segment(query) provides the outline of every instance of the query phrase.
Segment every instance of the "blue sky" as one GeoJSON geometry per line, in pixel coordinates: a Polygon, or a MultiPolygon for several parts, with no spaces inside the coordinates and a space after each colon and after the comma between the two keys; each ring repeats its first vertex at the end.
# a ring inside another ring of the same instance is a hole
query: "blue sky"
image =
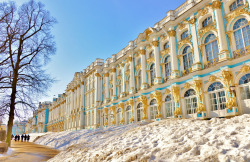
{"type": "MultiPolygon", "coordinates": [[[[57,46],[57,50],[56,55],[52,57],[51,61],[46,68],[52,77],[56,78],[58,82],[54,84],[46,97],[41,98],[41,101],[52,100],[53,96],[64,92],[68,83],[72,80],[75,72],[80,71],[84,69],[97,58],[101,58],[105,59],[118,52],[127,45],[129,41],[134,39],[147,28],[152,26],[166,16],[167,11],[176,9],[176,8],[186,1],[184,0],[103,0],[41,0],[45,5],[46,9],[50,11],[51,15],[57,19],[58,23],[54,27],[53,32],[57,46]]],[[[18,5],[29,0],[16,0],[18,5]]],[[[1,2],[5,0],[0,0],[1,2]]]]}

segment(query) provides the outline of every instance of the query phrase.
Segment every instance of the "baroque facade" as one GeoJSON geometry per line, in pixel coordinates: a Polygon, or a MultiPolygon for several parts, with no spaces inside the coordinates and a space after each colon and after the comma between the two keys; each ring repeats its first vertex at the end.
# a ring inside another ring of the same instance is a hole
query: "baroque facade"
{"type": "Polygon", "coordinates": [[[143,121],[155,121],[167,118],[188,118],[203,119],[217,117],[225,117],[238,115],[250,112],[250,55],[249,0],[188,0],[175,10],[168,11],[166,17],[152,27],[148,28],[119,52],[106,60],[97,59],[81,72],[76,72],[74,78],[68,85],[65,93],[53,101],[49,108],[49,131],[75,130],[82,129],[92,129],[100,127],[105,127],[143,121]]]}

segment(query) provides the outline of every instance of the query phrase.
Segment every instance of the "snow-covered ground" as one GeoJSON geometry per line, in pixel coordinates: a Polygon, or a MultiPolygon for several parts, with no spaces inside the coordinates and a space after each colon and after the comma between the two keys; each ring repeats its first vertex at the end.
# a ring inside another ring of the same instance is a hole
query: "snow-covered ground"
{"type": "Polygon", "coordinates": [[[0,157],[8,156],[12,154],[13,152],[14,151],[10,148],[8,148],[8,151],[6,153],[2,154],[0,154],[0,157]]]}
{"type": "Polygon", "coordinates": [[[228,119],[220,119],[216,118],[209,120],[204,120],[184,119],[180,120],[170,119],[164,120],[157,122],[141,124],[133,124],[122,126],[111,127],[106,129],[87,130],[75,131],[68,131],[57,133],[51,133],[39,138],[36,143],[49,146],[58,149],[62,150],[59,154],[49,161],[119,161],[203,161],[250,161],[250,114],[248,114],[228,119]]]}

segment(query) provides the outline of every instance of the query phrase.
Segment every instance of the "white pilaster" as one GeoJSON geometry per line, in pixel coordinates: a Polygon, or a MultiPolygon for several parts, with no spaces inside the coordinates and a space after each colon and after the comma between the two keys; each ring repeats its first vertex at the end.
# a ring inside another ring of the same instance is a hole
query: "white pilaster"
{"type": "Polygon", "coordinates": [[[224,25],[221,9],[221,2],[218,0],[213,0],[212,7],[214,9],[216,21],[217,27],[218,36],[219,52],[219,61],[222,61],[230,58],[230,57],[227,44],[226,35],[224,25]]]}
{"type": "Polygon", "coordinates": [[[145,51],[142,46],[139,51],[141,58],[141,65],[142,73],[141,74],[142,78],[142,82],[141,89],[146,89],[147,88],[146,73],[146,64],[145,55],[145,51]]]}
{"type": "Polygon", "coordinates": [[[158,84],[162,83],[161,73],[160,66],[160,61],[159,50],[158,48],[159,44],[158,40],[155,39],[152,43],[154,51],[155,63],[155,67],[156,77],[154,81],[154,84],[158,84]]]}
{"type": "Polygon", "coordinates": [[[179,77],[178,63],[177,61],[176,46],[175,35],[175,31],[172,27],[169,32],[168,30],[169,41],[170,47],[171,64],[171,68],[172,70],[171,77],[173,79],[179,77]]]}

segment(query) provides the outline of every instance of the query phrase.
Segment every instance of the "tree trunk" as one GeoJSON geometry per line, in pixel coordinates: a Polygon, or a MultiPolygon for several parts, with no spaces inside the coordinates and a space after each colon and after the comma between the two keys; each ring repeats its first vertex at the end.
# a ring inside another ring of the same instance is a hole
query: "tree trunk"
{"type": "Polygon", "coordinates": [[[14,76],[12,86],[11,100],[10,107],[9,118],[7,128],[8,126],[7,133],[6,143],[8,143],[9,148],[11,144],[12,126],[13,127],[14,116],[15,104],[16,94],[17,78],[18,74],[17,76],[17,71],[15,74],[14,72],[13,78],[14,76]]]}

